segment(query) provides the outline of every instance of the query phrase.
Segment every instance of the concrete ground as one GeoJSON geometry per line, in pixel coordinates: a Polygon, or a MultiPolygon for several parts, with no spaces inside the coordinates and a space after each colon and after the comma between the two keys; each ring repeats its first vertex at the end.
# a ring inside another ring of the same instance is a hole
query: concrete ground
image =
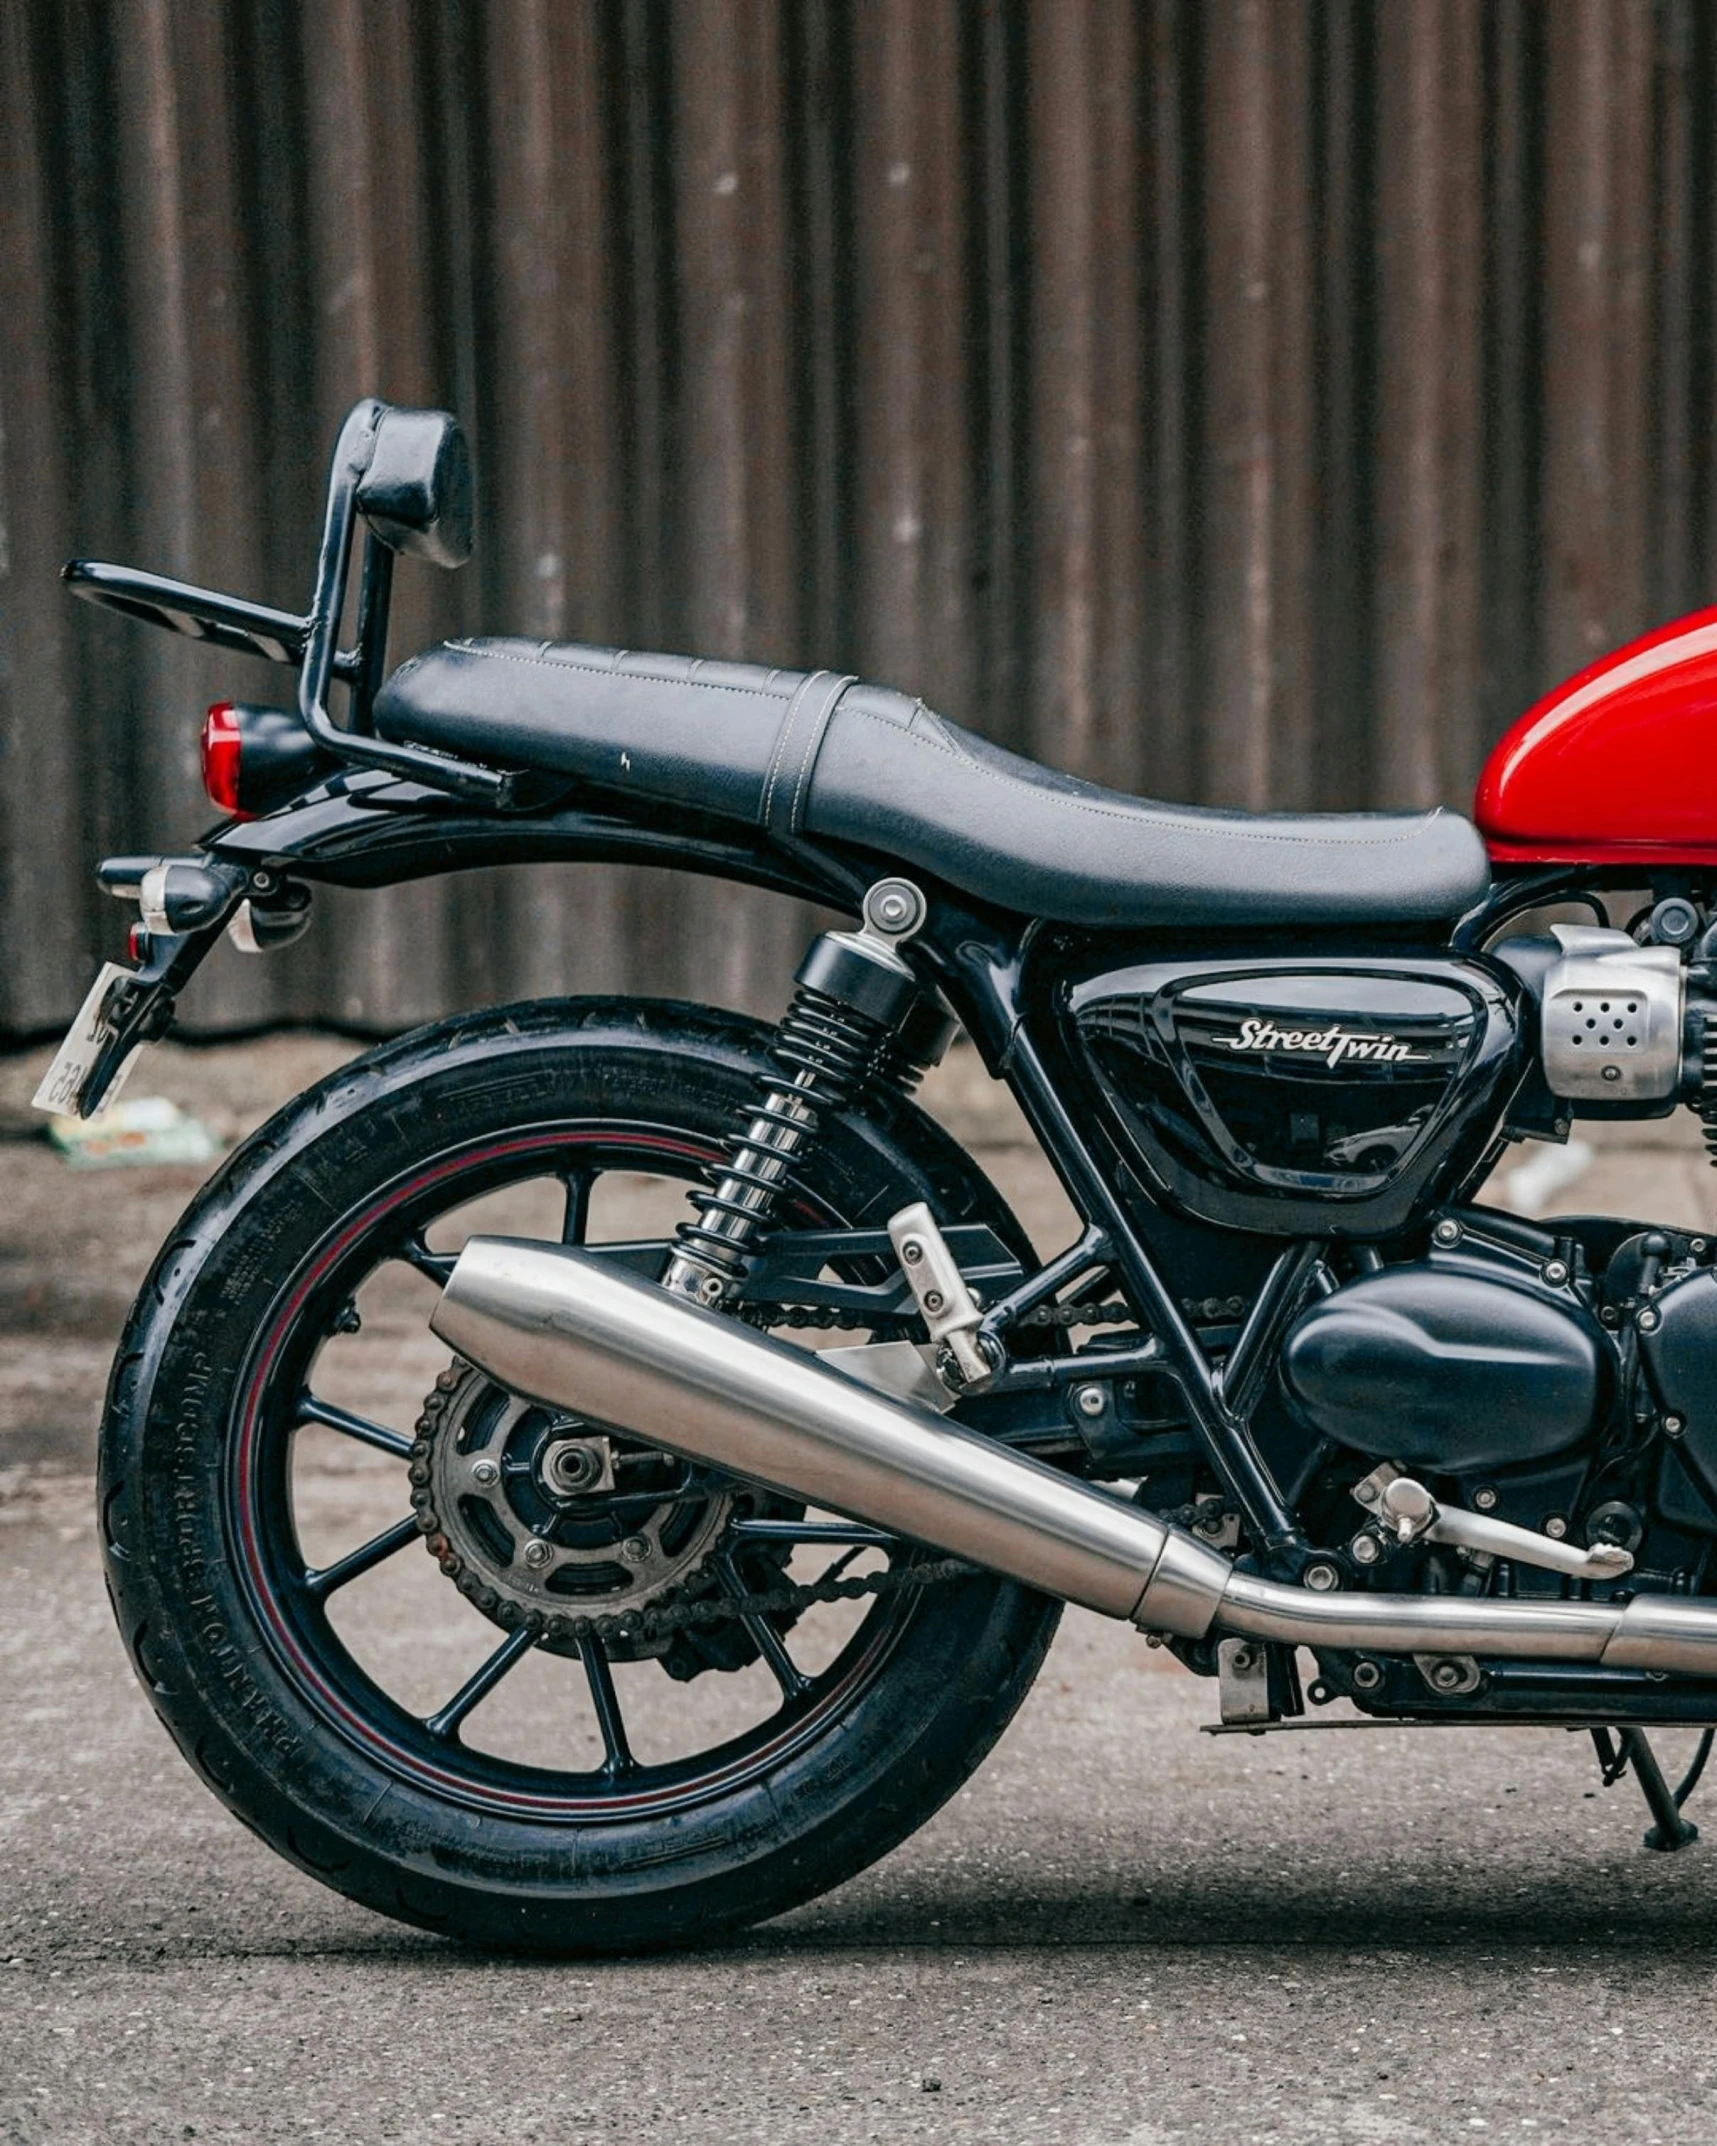
{"type": "MultiPolygon", "coordinates": [[[[1119,1628],[1070,1615],[1031,1700],[972,1784],[915,1839],[841,1891],[716,1954],[567,1967],[478,1958],[354,1908],[281,1863],[228,1817],[182,1766],[131,1679],[104,1601],[88,1490],[93,1424],[112,1334],[141,1272],[201,1173],[180,1169],[75,1174],[21,1130],[31,1063],[0,1061],[0,1128],[8,1197],[0,1222],[0,1793],[0,2141],[347,2139],[870,2141],[1439,2141],[1487,2135],[1703,2142],[1717,2132],[1717,2048],[1706,2049],[1717,1963],[1717,1864],[1704,1844],[1674,1859],[1644,1854],[1632,1790],[1601,1791],[1585,1740],[1559,1731],[1366,1731],[1210,1739],[1211,1693],[1119,1628]]],[[[159,1053],[133,1089],[177,1095],[231,1137],[350,1047],[290,1037],[240,1050],[159,1053]]],[[[1648,1146],[1607,1145],[1559,1204],[1709,1224],[1714,1187],[1695,1147],[1675,1128],[1648,1146]]],[[[1062,1226],[1059,1195],[963,1066],[935,1091],[1046,1245],[1062,1226]]],[[[331,1460],[312,1496],[362,1504],[368,1478],[331,1460]]]]}

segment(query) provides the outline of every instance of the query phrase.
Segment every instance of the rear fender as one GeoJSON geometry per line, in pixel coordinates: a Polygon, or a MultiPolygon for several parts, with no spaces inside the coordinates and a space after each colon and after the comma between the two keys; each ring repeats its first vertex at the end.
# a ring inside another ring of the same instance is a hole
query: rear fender
{"type": "Polygon", "coordinates": [[[266,817],[224,825],[202,839],[201,849],[212,858],[308,882],[353,887],[376,887],[481,866],[570,861],[644,863],[737,881],[855,912],[876,868],[800,844],[789,845],[726,820],[690,812],[664,812],[647,823],[589,806],[556,802],[537,811],[498,813],[450,799],[446,794],[375,771],[338,774],[266,817]]]}

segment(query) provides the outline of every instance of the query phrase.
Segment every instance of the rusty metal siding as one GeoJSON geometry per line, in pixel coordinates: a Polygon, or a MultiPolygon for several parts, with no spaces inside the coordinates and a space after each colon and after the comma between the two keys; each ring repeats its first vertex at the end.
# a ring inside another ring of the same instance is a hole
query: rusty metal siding
{"type": "MultiPolygon", "coordinates": [[[[475,437],[483,495],[478,556],[461,576],[402,571],[397,647],[477,627],[833,664],[906,685],[996,738],[1124,787],[1261,807],[1461,800],[1490,741],[1531,695],[1605,646],[1717,592],[1717,41],[1703,0],[723,0],[13,0],[0,27],[0,1030],[31,1033],[63,1018],[123,919],[89,888],[96,854],[186,840],[204,819],[192,760],[199,707],[222,692],[268,696],[283,679],[64,602],[54,569],[80,550],[298,604],[312,564],[321,462],[341,410],[364,391],[457,406],[475,437]]],[[[535,868],[324,901],[318,927],[286,956],[212,962],[185,1010],[204,1026],[317,1016],[385,1027],[504,994],[633,987],[776,1004],[807,920],[778,898],[635,870],[535,868]]]]}

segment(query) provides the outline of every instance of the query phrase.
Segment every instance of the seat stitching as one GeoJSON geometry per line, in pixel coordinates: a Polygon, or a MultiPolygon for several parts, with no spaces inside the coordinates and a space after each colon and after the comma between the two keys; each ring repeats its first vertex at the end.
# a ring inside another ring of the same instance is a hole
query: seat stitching
{"type": "MultiPolygon", "coordinates": [[[[1414,816],[1412,826],[1397,833],[1377,835],[1344,834],[1338,838],[1294,834],[1246,825],[1243,819],[1237,824],[1223,827],[1222,837],[1327,847],[1336,839],[1346,845],[1379,847],[1399,844],[1447,813],[1444,807],[1414,816]]],[[[992,770],[950,743],[934,742],[857,706],[846,711],[887,729],[891,736],[957,757],[973,772],[1015,792],[1036,788],[1028,781],[992,770]]],[[[1058,805],[1088,814],[1123,821],[1164,824],[1151,805],[1143,801],[1130,809],[1092,804],[1071,798],[1063,791],[1045,789],[1041,794],[1055,799],[1058,805]]]]}
{"type": "MultiPolygon", "coordinates": [[[[810,776],[829,722],[841,698],[856,679],[853,674],[838,677],[822,708],[808,730],[788,817],[788,834],[798,833],[803,827],[803,808],[810,776]]],[[[826,672],[818,674],[826,677],[834,675],[826,672]]]]}
{"type": "Polygon", "coordinates": [[[828,675],[825,671],[816,671],[805,675],[791,700],[779,729],[769,762],[763,791],[760,821],[767,828],[771,826],[775,786],[788,742],[810,688],[815,681],[828,675]]]}
{"type": "MultiPolygon", "coordinates": [[[[507,661],[528,666],[556,669],[577,669],[593,675],[605,670],[619,676],[613,662],[600,666],[564,657],[549,658],[493,648],[481,649],[469,640],[447,642],[444,646],[471,653],[481,660],[507,661]]],[[[701,689],[750,697],[763,697],[779,703],[785,696],[780,692],[721,683],[688,676],[676,677],[661,673],[639,671],[623,675],[657,683],[695,686],[701,689]]],[[[795,675],[772,670],[770,676],[795,675]]]]}

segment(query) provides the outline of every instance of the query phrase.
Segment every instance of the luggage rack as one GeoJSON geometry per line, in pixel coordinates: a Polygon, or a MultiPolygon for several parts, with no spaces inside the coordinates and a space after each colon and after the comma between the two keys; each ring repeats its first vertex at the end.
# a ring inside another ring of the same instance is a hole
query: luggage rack
{"type": "Polygon", "coordinates": [[[337,761],[373,767],[504,811],[514,804],[515,776],[423,747],[377,739],[373,733],[372,706],[384,674],[395,553],[407,552],[448,568],[461,565],[471,549],[471,483],[465,440],[455,420],[443,412],[396,409],[369,397],[353,407],[342,427],[332,461],[314,594],[308,611],[301,615],[128,567],[90,560],[71,561],[61,576],[74,595],[143,622],[298,670],[298,716],[319,746],[337,761]],[[346,598],[354,536],[361,518],[367,525],[353,648],[340,651],[336,641],[346,598]],[[337,725],[328,709],[330,688],[342,684],[351,698],[346,722],[337,725]]]}

